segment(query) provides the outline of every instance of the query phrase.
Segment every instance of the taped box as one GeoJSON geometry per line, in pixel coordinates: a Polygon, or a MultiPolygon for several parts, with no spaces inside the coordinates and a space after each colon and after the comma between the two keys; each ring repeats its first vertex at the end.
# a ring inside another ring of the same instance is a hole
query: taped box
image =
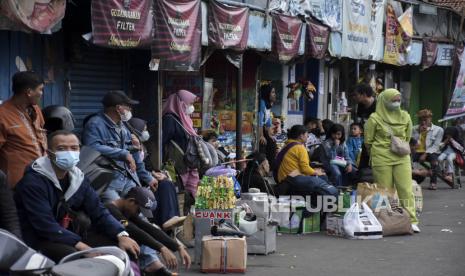
{"type": "Polygon", "coordinates": [[[203,236],[202,244],[201,272],[208,273],[245,273],[247,264],[247,245],[246,238],[217,236],[203,236]]]}

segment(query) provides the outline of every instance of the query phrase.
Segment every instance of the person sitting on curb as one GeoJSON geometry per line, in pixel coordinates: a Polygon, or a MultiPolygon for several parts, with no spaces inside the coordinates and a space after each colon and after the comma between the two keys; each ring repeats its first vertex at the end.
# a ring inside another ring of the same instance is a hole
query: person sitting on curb
{"type": "MultiPolygon", "coordinates": [[[[294,125],[288,133],[288,140],[285,147],[279,152],[275,162],[275,178],[279,184],[277,185],[283,185],[284,182],[288,183],[291,193],[299,195],[303,194],[306,195],[316,194],[323,195],[329,195],[337,197],[339,193],[337,188],[330,184],[329,183],[323,170],[310,168],[310,159],[305,144],[308,137],[308,132],[304,125],[294,125]]],[[[280,190],[278,186],[278,191],[280,190]]]]}
{"type": "Polygon", "coordinates": [[[41,157],[36,160],[27,168],[24,176],[16,186],[15,199],[24,240],[28,245],[42,253],[56,262],[60,261],[65,256],[75,252],[89,249],[93,246],[118,245],[121,249],[126,250],[136,259],[139,254],[140,248],[136,242],[130,238],[124,228],[108,211],[100,201],[98,196],[81,170],[75,166],[79,161],[80,145],[79,140],[74,133],[64,130],[52,132],[48,138],[48,156],[41,157]],[[84,217],[90,218],[91,228],[87,225],[87,221],[84,217]],[[90,232],[92,227],[96,233],[90,232]]]}
{"type": "MultiPolygon", "coordinates": [[[[191,259],[185,248],[166,234],[162,230],[143,219],[139,215],[140,211],[146,218],[152,218],[152,213],[153,205],[156,204],[156,200],[147,188],[139,187],[134,187],[122,198],[113,201],[105,205],[113,216],[123,224],[126,230],[139,244],[147,246],[161,253],[162,258],[169,269],[178,269],[178,263],[176,257],[173,252],[178,251],[183,263],[188,270],[190,266],[191,259]]],[[[173,275],[162,263],[158,258],[145,268],[146,275],[173,275]]]]}
{"type": "Polygon", "coordinates": [[[440,152],[440,145],[442,141],[444,131],[441,127],[437,126],[432,123],[432,118],[433,114],[429,109],[424,109],[417,112],[417,116],[420,124],[413,127],[413,133],[412,137],[418,141],[418,145],[415,156],[413,154],[413,161],[421,163],[428,162],[430,163],[431,170],[430,185],[429,190],[437,190],[437,179],[440,174],[440,168],[438,160],[440,152]]]}

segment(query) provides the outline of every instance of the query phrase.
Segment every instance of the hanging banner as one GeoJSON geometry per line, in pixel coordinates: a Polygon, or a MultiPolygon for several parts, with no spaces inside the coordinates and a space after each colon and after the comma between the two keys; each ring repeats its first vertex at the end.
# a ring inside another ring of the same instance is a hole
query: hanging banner
{"type": "Polygon", "coordinates": [[[385,0],[347,0],[343,2],[343,17],[342,40],[342,56],[354,59],[371,60],[381,60],[383,55],[381,50],[383,41],[382,36],[383,23],[385,4],[385,0]]]}
{"type": "Polygon", "coordinates": [[[312,21],[307,23],[308,28],[307,42],[307,53],[312,57],[318,59],[322,59],[325,55],[329,45],[330,29],[325,26],[312,21]]]}
{"type": "Polygon", "coordinates": [[[465,115],[465,55],[463,55],[461,61],[460,70],[457,77],[456,83],[450,104],[444,119],[442,120],[446,120],[455,118],[460,117],[465,115]]]}
{"type": "Polygon", "coordinates": [[[412,65],[417,65],[417,66],[421,64],[422,55],[422,51],[423,45],[422,41],[412,41],[411,46],[411,48],[407,55],[407,64],[412,65]]]}
{"type": "Polygon", "coordinates": [[[156,0],[154,10],[154,38],[151,49],[152,51],[152,60],[150,66],[151,70],[195,71],[199,69],[200,65],[201,49],[201,19],[200,0],[156,0]]]}
{"type": "Polygon", "coordinates": [[[304,12],[311,15],[326,25],[330,27],[332,31],[342,31],[342,0],[307,0],[301,1],[301,5],[304,9],[304,12]]]}
{"type": "Polygon", "coordinates": [[[239,51],[243,51],[246,49],[249,31],[248,29],[249,25],[249,18],[248,13],[249,9],[246,7],[236,7],[220,3],[216,1],[210,1],[208,12],[208,33],[209,45],[213,45],[215,48],[224,49],[230,49],[239,51]]]}
{"type": "Polygon", "coordinates": [[[293,59],[298,56],[299,49],[300,45],[302,32],[304,24],[299,18],[280,14],[275,14],[272,16],[273,22],[273,52],[277,55],[280,62],[284,63],[288,63],[293,59]]]}
{"type": "Polygon", "coordinates": [[[22,1],[14,0],[2,0],[0,3],[0,15],[7,17],[4,19],[0,19],[0,29],[19,30],[28,32],[33,31],[41,33],[48,33],[62,20],[65,15],[66,4],[66,0],[40,0],[42,1],[34,0],[22,1]]]}
{"type": "Polygon", "coordinates": [[[91,1],[92,40],[93,43],[100,46],[112,48],[145,48],[150,46],[152,39],[153,16],[152,13],[152,1],[148,0],[134,0],[128,1],[112,0],[91,1]]]}
{"type": "Polygon", "coordinates": [[[407,64],[407,55],[410,50],[413,32],[413,26],[412,22],[413,14],[412,15],[413,10],[411,7],[403,14],[397,19],[395,11],[391,4],[388,3],[386,13],[386,39],[384,51],[384,62],[388,64],[397,65],[403,65],[407,64]]]}
{"type": "Polygon", "coordinates": [[[437,56],[438,43],[437,42],[433,42],[428,39],[424,39],[423,41],[422,62],[422,69],[425,69],[430,67],[433,66],[436,60],[437,56]]]}

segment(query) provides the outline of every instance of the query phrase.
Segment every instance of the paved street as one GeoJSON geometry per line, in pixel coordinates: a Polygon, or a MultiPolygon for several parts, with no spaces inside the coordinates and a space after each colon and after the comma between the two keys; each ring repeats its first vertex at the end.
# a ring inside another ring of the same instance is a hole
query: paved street
{"type": "MultiPolygon", "coordinates": [[[[269,256],[249,256],[248,261],[247,275],[396,275],[407,275],[436,276],[440,275],[455,276],[465,276],[465,188],[458,190],[452,190],[444,184],[440,184],[437,191],[426,190],[426,183],[424,183],[424,209],[420,217],[421,221],[420,226],[422,233],[413,236],[391,237],[371,241],[351,240],[327,236],[323,233],[304,235],[283,235],[278,237],[278,252],[269,256]]],[[[188,274],[181,271],[182,275],[196,275],[201,274],[197,265],[188,274]]]]}

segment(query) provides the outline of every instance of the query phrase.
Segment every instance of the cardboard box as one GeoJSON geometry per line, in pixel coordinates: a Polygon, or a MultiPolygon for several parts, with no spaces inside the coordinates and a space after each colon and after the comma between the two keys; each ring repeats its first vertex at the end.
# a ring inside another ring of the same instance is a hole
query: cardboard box
{"type": "Polygon", "coordinates": [[[345,233],[343,225],[343,219],[344,217],[340,215],[328,214],[326,218],[326,234],[331,236],[344,237],[345,237],[345,233]]]}
{"type": "Polygon", "coordinates": [[[208,273],[245,273],[247,264],[247,244],[245,238],[231,237],[224,237],[204,236],[202,240],[202,249],[201,272],[208,273]]]}
{"type": "Polygon", "coordinates": [[[207,235],[211,235],[211,227],[217,223],[224,218],[225,222],[234,223],[234,216],[233,209],[221,210],[208,209],[204,209],[200,210],[196,209],[194,213],[195,240],[195,263],[200,263],[201,259],[201,248],[202,238],[207,235]]]}

